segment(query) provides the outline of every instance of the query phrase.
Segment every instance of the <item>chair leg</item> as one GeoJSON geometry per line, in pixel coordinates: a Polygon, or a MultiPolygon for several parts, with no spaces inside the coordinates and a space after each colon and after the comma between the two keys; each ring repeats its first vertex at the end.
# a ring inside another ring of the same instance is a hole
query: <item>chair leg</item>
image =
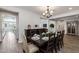
{"type": "Polygon", "coordinates": [[[55,46],[55,53],[57,53],[57,48],[55,46]]]}
{"type": "Polygon", "coordinates": [[[51,51],[53,54],[53,49],[51,51]]]}
{"type": "Polygon", "coordinates": [[[23,48],[23,53],[25,53],[25,50],[23,48]]]}
{"type": "Polygon", "coordinates": [[[60,43],[61,49],[64,45],[64,42],[62,40],[60,43]]]}
{"type": "Polygon", "coordinates": [[[57,52],[58,47],[56,43],[54,46],[54,50],[56,54],[57,52]]]}
{"type": "Polygon", "coordinates": [[[60,51],[60,41],[57,45],[58,50],[60,51]]]}
{"type": "Polygon", "coordinates": [[[63,45],[64,47],[64,43],[63,41],[63,45]]]}
{"type": "Polygon", "coordinates": [[[62,40],[62,47],[64,47],[64,42],[62,40]]]}
{"type": "Polygon", "coordinates": [[[60,47],[62,48],[62,40],[60,43],[60,47]]]}

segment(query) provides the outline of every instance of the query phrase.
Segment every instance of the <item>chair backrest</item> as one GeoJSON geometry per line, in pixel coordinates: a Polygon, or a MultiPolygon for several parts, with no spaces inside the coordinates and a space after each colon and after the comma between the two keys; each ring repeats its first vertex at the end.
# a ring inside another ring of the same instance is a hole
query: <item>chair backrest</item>
{"type": "Polygon", "coordinates": [[[57,32],[57,39],[60,41],[58,42],[63,42],[64,34],[64,29],[63,31],[57,32]]]}
{"type": "Polygon", "coordinates": [[[63,41],[64,35],[64,29],[61,33],[61,37],[63,41]]]}
{"type": "Polygon", "coordinates": [[[61,35],[61,31],[59,31],[58,30],[57,35],[61,35]]]}
{"type": "Polygon", "coordinates": [[[65,31],[63,29],[62,34],[64,36],[65,31]]]}
{"type": "Polygon", "coordinates": [[[54,46],[55,38],[55,34],[53,33],[49,33],[49,37],[47,49],[48,52],[52,52],[51,51],[54,46]]]}
{"type": "Polygon", "coordinates": [[[58,31],[57,33],[57,37],[60,41],[61,39],[61,31],[58,31]]]}

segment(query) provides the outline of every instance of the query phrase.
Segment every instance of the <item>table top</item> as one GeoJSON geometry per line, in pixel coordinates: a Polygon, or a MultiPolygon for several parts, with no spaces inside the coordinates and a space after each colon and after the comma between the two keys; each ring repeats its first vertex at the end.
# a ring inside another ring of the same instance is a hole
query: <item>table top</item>
{"type": "Polygon", "coordinates": [[[39,40],[35,40],[29,39],[32,43],[39,47],[40,47],[46,43],[47,41],[48,43],[48,41],[40,39],[39,40]]]}

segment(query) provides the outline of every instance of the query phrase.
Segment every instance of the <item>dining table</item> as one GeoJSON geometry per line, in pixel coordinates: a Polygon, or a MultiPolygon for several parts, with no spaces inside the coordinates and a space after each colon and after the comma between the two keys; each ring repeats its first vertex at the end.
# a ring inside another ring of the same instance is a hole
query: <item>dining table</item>
{"type": "Polygon", "coordinates": [[[34,44],[38,47],[40,48],[41,47],[45,45],[46,43],[47,45],[48,40],[44,40],[41,38],[37,40],[29,39],[30,42],[34,44]]]}

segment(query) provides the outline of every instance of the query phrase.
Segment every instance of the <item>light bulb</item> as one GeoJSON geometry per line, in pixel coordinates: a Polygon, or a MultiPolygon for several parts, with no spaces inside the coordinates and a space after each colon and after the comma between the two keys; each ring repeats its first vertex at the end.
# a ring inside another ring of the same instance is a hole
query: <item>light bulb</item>
{"type": "Polygon", "coordinates": [[[46,14],[48,11],[45,11],[46,14]]]}
{"type": "Polygon", "coordinates": [[[45,13],[42,14],[45,15],[45,13]]]}
{"type": "Polygon", "coordinates": [[[50,13],[53,13],[53,11],[50,11],[50,13]]]}
{"type": "Polygon", "coordinates": [[[51,16],[53,13],[53,11],[50,11],[51,16]]]}

